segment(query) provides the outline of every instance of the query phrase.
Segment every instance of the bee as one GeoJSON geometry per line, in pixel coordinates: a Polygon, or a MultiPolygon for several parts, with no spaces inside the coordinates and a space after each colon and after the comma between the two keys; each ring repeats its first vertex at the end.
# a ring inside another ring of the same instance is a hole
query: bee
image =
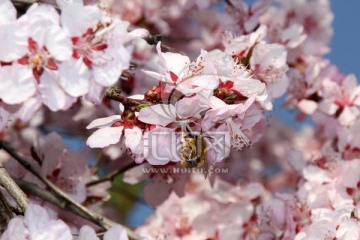
{"type": "Polygon", "coordinates": [[[180,148],[181,160],[181,164],[183,167],[190,168],[194,168],[201,167],[205,162],[206,157],[207,145],[203,137],[199,134],[189,132],[185,133],[183,131],[183,135],[181,140],[182,144],[182,147],[180,148]]]}

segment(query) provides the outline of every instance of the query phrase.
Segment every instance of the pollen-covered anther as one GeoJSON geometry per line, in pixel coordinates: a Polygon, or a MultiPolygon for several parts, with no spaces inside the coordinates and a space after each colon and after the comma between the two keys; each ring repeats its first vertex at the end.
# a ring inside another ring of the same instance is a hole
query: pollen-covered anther
{"type": "Polygon", "coordinates": [[[242,150],[242,146],[249,147],[251,146],[251,140],[246,136],[238,125],[233,122],[232,118],[229,118],[225,121],[229,129],[231,136],[232,142],[232,146],[235,150],[239,151],[242,150]]]}

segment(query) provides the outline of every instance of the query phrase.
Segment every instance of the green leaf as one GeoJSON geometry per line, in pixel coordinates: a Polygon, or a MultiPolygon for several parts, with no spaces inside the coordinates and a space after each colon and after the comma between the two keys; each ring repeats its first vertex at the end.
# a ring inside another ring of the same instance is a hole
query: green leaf
{"type": "Polygon", "coordinates": [[[143,108],[150,106],[152,104],[145,103],[147,104],[141,104],[137,106],[136,107],[136,111],[139,111],[143,108]]]}

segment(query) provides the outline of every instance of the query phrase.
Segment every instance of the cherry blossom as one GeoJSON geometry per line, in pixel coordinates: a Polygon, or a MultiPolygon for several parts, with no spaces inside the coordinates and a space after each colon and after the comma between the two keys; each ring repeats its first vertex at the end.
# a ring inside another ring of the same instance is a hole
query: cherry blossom
{"type": "Polygon", "coordinates": [[[19,239],[53,239],[68,240],[72,239],[70,228],[61,220],[57,219],[55,212],[50,212],[46,209],[38,205],[34,204],[30,204],[27,209],[25,213],[24,217],[16,217],[11,220],[7,229],[2,236],[2,239],[6,240],[19,239]]]}

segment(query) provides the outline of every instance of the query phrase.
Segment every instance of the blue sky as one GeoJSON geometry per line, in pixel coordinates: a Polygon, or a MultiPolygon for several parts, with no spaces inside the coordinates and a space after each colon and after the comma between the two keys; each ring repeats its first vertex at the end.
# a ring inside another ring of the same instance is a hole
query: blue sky
{"type": "Polygon", "coordinates": [[[359,46],[360,42],[360,26],[357,24],[360,23],[360,0],[345,0],[347,1],[332,0],[331,3],[332,10],[335,16],[333,25],[334,29],[334,34],[333,39],[331,45],[331,53],[327,56],[334,64],[338,66],[340,71],[347,74],[354,73],[360,80],[360,63],[359,56],[360,50],[359,46]]]}

